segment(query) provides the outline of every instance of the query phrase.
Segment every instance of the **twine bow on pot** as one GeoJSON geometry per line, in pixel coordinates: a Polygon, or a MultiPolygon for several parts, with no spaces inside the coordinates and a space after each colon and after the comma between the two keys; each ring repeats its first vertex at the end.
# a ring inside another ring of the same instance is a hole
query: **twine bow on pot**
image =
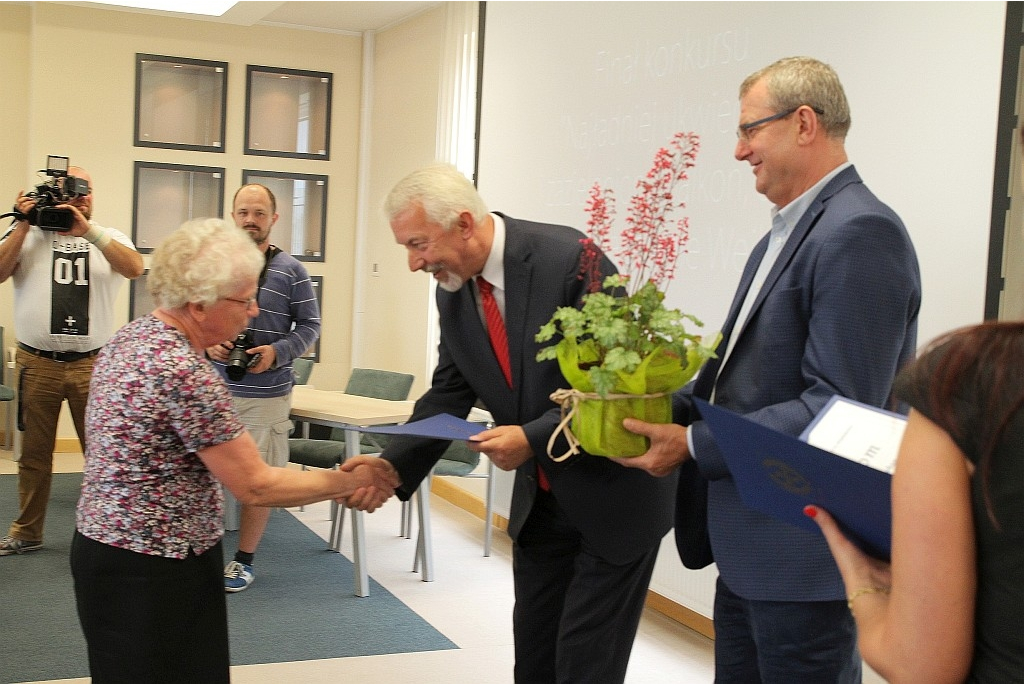
{"type": "Polygon", "coordinates": [[[610,393],[604,396],[594,392],[585,392],[574,389],[558,389],[549,396],[552,401],[560,405],[561,413],[560,422],[550,436],[547,447],[547,454],[554,462],[561,462],[580,453],[581,442],[572,431],[571,421],[579,415],[582,402],[587,401],[644,400],[662,398],[670,394],[665,392],[646,394],[621,394],[610,393]],[[564,435],[568,444],[568,450],[557,458],[553,453],[554,445],[560,434],[564,435]]]}

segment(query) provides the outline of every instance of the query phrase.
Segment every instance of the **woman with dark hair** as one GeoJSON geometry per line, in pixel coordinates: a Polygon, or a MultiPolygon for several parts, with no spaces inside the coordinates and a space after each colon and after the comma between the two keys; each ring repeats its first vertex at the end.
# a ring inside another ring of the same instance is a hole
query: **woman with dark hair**
{"type": "Polygon", "coordinates": [[[990,322],[944,334],[897,377],[894,393],[911,407],[892,482],[893,527],[891,565],[868,557],[846,539],[827,512],[811,505],[804,511],[820,525],[840,568],[857,625],[860,649],[865,660],[890,682],[1024,682],[1024,322],[990,322]]]}

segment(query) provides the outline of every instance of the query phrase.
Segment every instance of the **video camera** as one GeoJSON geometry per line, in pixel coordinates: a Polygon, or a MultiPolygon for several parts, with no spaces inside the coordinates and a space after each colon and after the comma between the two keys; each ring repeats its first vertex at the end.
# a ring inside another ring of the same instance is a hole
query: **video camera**
{"type": "Polygon", "coordinates": [[[50,182],[37,185],[34,191],[27,192],[26,196],[35,199],[36,205],[24,216],[30,223],[44,230],[66,232],[73,226],[75,218],[72,210],[55,207],[61,204],[66,204],[77,197],[87,195],[91,192],[88,182],[84,179],[68,175],[69,158],[60,156],[48,156],[45,172],[50,178],[50,182]]]}

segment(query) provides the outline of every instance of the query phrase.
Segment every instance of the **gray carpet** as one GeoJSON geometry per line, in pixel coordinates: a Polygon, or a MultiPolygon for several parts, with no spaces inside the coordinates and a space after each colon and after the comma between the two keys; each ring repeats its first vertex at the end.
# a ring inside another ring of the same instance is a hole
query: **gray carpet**
{"type": "MultiPolygon", "coordinates": [[[[230,641],[233,664],[238,665],[410,652],[455,649],[455,645],[375,581],[370,582],[370,598],[354,597],[352,564],[342,555],[325,550],[326,544],[287,511],[274,511],[257,558],[257,580],[248,591],[228,595],[230,641]]],[[[0,683],[87,677],[88,671],[85,644],[78,624],[68,559],[81,474],[56,474],[49,508],[44,550],[0,559],[0,683]]],[[[0,474],[0,535],[17,513],[17,478],[0,474]]],[[[238,535],[230,532],[225,538],[225,555],[234,555],[238,535]]]]}

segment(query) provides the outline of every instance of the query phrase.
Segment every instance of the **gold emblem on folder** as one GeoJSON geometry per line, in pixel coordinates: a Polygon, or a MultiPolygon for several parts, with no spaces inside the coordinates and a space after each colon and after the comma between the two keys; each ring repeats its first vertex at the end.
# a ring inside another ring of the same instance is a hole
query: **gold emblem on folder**
{"type": "Polygon", "coordinates": [[[764,458],[761,463],[767,472],[771,480],[784,490],[797,495],[809,495],[812,489],[811,483],[799,472],[784,462],[776,459],[764,458]]]}

